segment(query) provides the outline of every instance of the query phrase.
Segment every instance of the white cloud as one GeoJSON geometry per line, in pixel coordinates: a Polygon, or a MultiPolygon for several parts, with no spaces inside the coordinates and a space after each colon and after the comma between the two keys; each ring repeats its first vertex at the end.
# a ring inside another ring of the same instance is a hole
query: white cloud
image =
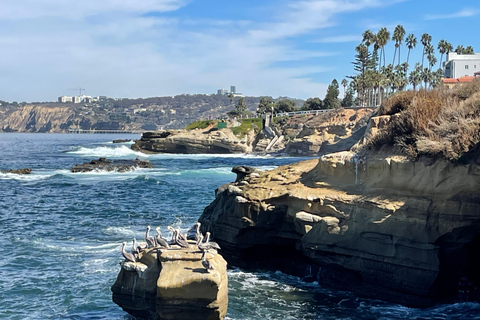
{"type": "Polygon", "coordinates": [[[312,42],[323,43],[336,43],[355,42],[361,42],[362,38],[361,35],[340,35],[338,36],[334,36],[321,38],[321,39],[315,40],[312,42]]]}
{"type": "Polygon", "coordinates": [[[425,15],[424,19],[427,20],[450,19],[454,18],[469,17],[474,16],[478,14],[480,11],[478,10],[472,10],[466,9],[454,13],[444,14],[429,14],[425,15]]]}
{"type": "Polygon", "coordinates": [[[370,7],[383,5],[381,0],[345,1],[324,0],[320,1],[298,1],[277,9],[275,16],[268,22],[196,19],[192,17],[184,21],[167,13],[176,10],[188,3],[182,0],[89,0],[77,1],[51,0],[25,0],[21,1],[3,0],[0,15],[0,26],[5,31],[0,36],[0,86],[3,90],[1,100],[50,101],[61,95],[70,93],[67,89],[82,86],[88,95],[106,95],[114,97],[142,97],[168,95],[184,93],[213,93],[219,88],[236,85],[238,89],[249,95],[287,96],[305,98],[324,95],[327,85],[313,81],[310,75],[332,71],[331,61],[319,59],[335,53],[319,49],[301,50],[288,41],[292,38],[312,33],[317,30],[333,25],[335,14],[354,11],[370,7]],[[144,14],[157,11],[168,12],[158,17],[144,14]],[[300,61],[287,67],[277,62],[300,61]],[[313,57],[316,62],[309,62],[313,57]]]}

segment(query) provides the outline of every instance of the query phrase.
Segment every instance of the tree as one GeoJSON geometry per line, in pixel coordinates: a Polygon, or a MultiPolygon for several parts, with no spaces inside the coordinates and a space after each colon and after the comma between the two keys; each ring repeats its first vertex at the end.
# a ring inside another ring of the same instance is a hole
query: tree
{"type": "Polygon", "coordinates": [[[474,50],[472,46],[467,46],[464,51],[464,54],[474,54],[474,50]]]}
{"type": "Polygon", "coordinates": [[[297,110],[296,105],[294,101],[288,99],[284,99],[276,102],[274,107],[277,112],[292,112],[297,110]]]}
{"type": "Polygon", "coordinates": [[[313,98],[308,98],[304,103],[301,109],[302,110],[317,110],[324,109],[324,105],[322,101],[322,100],[317,97],[313,98]]]}
{"type": "Polygon", "coordinates": [[[233,93],[229,93],[228,95],[229,101],[230,99],[230,104],[233,102],[234,98],[234,94],[233,93]]]}
{"type": "Polygon", "coordinates": [[[324,101],[324,108],[329,109],[339,108],[340,104],[338,99],[339,91],[339,87],[338,83],[336,79],[333,79],[331,84],[328,86],[326,95],[324,101]]]}
{"type": "Polygon", "coordinates": [[[422,67],[423,69],[424,57],[426,54],[426,49],[428,45],[430,45],[432,37],[429,34],[425,33],[424,33],[421,38],[421,42],[424,48],[423,47],[422,58],[422,67]]]}
{"type": "Polygon", "coordinates": [[[346,91],[345,91],[348,84],[348,81],[344,78],[343,80],[342,78],[341,85],[343,86],[344,90],[344,96],[345,98],[346,91]]]}
{"type": "Polygon", "coordinates": [[[384,48],[390,39],[390,32],[384,27],[378,31],[378,32],[376,36],[376,42],[378,45],[381,51],[380,58],[384,57],[383,58],[383,66],[385,66],[385,53],[384,48]]]}
{"type": "Polygon", "coordinates": [[[353,88],[350,86],[349,86],[344,97],[341,102],[341,107],[346,108],[352,107],[354,102],[353,96],[354,92],[353,88]]]}
{"type": "Polygon", "coordinates": [[[412,84],[414,92],[416,90],[416,86],[418,86],[421,82],[422,81],[421,74],[421,67],[419,63],[416,63],[415,68],[415,69],[410,72],[409,77],[409,83],[412,84]]]}
{"type": "Polygon", "coordinates": [[[258,106],[257,111],[258,114],[262,114],[272,112],[272,108],[274,107],[274,102],[272,97],[268,96],[262,96],[264,97],[260,97],[260,101],[258,106]]]}
{"type": "Polygon", "coordinates": [[[247,111],[247,107],[243,97],[240,97],[238,101],[237,102],[236,106],[236,110],[239,114],[243,114],[247,111]]]}
{"type": "Polygon", "coordinates": [[[441,39],[438,44],[437,49],[438,49],[440,54],[441,54],[440,65],[441,66],[443,58],[443,53],[444,55],[447,51],[447,41],[446,41],[443,39],[441,39]]]}
{"type": "Polygon", "coordinates": [[[392,38],[395,42],[395,49],[393,59],[393,64],[395,64],[395,59],[397,50],[398,48],[399,53],[397,66],[398,65],[400,64],[400,47],[403,41],[405,33],[405,30],[403,26],[401,25],[397,25],[394,30],[394,32],[392,38]]]}
{"type": "Polygon", "coordinates": [[[464,54],[465,48],[464,49],[463,45],[458,45],[455,50],[456,53],[459,54],[464,54]]]}
{"type": "Polygon", "coordinates": [[[414,34],[409,34],[406,39],[406,44],[408,49],[407,60],[407,64],[409,60],[409,57],[411,49],[415,48],[417,43],[417,39],[414,34]]]}

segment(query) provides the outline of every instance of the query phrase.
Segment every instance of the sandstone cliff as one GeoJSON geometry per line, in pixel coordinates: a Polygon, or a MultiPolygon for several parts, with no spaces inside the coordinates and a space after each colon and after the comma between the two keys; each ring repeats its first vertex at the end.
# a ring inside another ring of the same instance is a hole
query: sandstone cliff
{"type": "Polygon", "coordinates": [[[342,152],[260,173],[254,172],[242,180],[220,187],[216,192],[216,198],[204,211],[200,219],[203,227],[211,232],[222,247],[224,253],[234,264],[273,263],[275,268],[282,268],[339,288],[353,289],[362,294],[395,301],[412,306],[425,306],[439,299],[456,296],[462,281],[480,287],[480,260],[477,255],[480,245],[480,168],[478,164],[456,165],[446,161],[438,161],[434,163],[413,162],[401,156],[361,158],[353,152],[342,152]]]}

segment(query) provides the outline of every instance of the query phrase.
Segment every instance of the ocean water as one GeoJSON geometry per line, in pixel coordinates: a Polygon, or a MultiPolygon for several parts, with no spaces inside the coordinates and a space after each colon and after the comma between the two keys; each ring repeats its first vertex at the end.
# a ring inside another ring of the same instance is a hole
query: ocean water
{"type": "MultiPolygon", "coordinates": [[[[267,169],[301,160],[287,157],[280,158],[245,155],[148,155],[132,151],[129,143],[113,144],[114,139],[137,139],[140,135],[89,135],[0,133],[0,170],[32,168],[32,175],[0,174],[0,224],[1,228],[0,265],[0,319],[133,319],[112,301],[110,289],[120,269],[119,262],[123,260],[120,251],[123,240],[130,244],[133,238],[142,239],[147,225],[158,226],[168,235],[167,226],[172,225],[185,231],[196,222],[203,210],[214,198],[214,190],[221,185],[236,180],[231,168],[236,165],[249,165],[267,169]],[[133,159],[137,157],[150,160],[156,167],[123,173],[114,172],[70,173],[69,167],[100,157],[111,159],[133,159]]],[[[476,303],[443,304],[426,309],[413,309],[382,301],[360,298],[351,293],[326,288],[277,271],[246,271],[233,267],[229,271],[229,306],[227,319],[474,319],[480,319],[480,305],[476,303]]]]}

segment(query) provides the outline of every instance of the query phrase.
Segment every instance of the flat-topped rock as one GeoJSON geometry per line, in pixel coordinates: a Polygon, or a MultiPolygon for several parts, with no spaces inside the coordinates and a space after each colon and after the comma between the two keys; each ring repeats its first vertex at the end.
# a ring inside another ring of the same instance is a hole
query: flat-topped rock
{"type": "Polygon", "coordinates": [[[137,262],[121,262],[121,269],[116,281],[111,289],[113,293],[113,301],[129,313],[135,316],[150,317],[154,319],[223,319],[226,315],[228,303],[228,282],[226,270],[227,263],[221,255],[208,252],[205,258],[213,265],[213,270],[206,270],[202,264],[201,258],[202,253],[196,246],[192,245],[189,249],[181,249],[174,246],[170,250],[157,248],[147,249],[141,252],[137,262]]]}
{"type": "Polygon", "coordinates": [[[75,173],[82,172],[89,172],[97,170],[107,171],[111,171],[124,172],[139,168],[153,168],[153,164],[147,160],[134,159],[118,160],[107,161],[106,158],[99,158],[98,160],[94,160],[82,164],[78,164],[70,168],[70,171],[75,173]]]}

